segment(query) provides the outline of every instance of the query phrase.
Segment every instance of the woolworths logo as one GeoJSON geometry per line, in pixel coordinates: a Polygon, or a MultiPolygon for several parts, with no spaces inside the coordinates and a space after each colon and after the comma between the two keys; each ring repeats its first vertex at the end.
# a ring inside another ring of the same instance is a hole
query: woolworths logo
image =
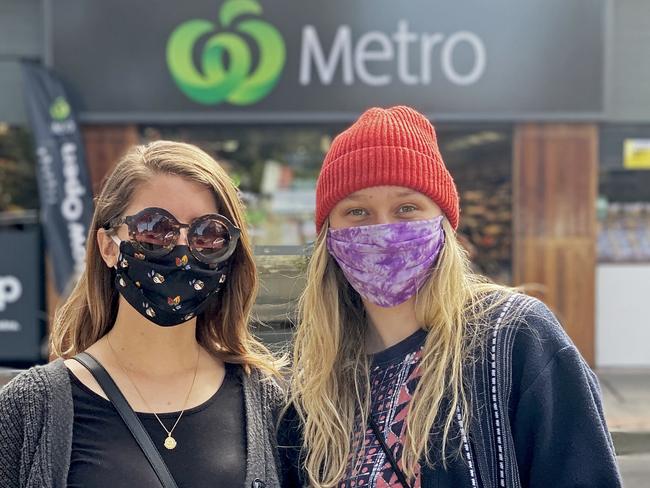
{"type": "Polygon", "coordinates": [[[264,98],[276,85],[285,63],[286,53],[284,40],[276,28],[262,20],[250,17],[262,15],[262,8],[256,0],[226,0],[219,12],[219,27],[207,20],[196,19],[185,22],[175,29],[168,40],[166,54],[169,71],[180,90],[191,100],[206,105],[217,104],[225,101],[237,105],[250,105],[264,98]],[[197,42],[206,35],[217,32],[219,28],[226,29],[210,36],[205,42],[200,53],[200,66],[196,66],[193,55],[197,42]],[[251,47],[245,38],[253,39],[259,59],[254,63],[251,47]]]}
{"type": "Polygon", "coordinates": [[[70,116],[71,110],[70,106],[64,97],[61,96],[56,98],[50,107],[50,115],[54,120],[58,121],[62,121],[66,119],[70,116]]]}

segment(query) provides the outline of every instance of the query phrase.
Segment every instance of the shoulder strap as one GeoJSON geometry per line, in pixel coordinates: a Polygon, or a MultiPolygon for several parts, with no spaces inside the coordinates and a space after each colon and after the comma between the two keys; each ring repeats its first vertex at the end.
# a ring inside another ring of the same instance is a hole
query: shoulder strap
{"type": "Polygon", "coordinates": [[[92,374],[114,406],[120,416],[129,429],[144,454],[149,462],[164,488],[178,488],[170,472],[156,447],[137,416],[119,389],[103,366],[92,356],[85,351],[73,357],[73,358],[87,369],[92,374]]]}
{"type": "Polygon", "coordinates": [[[391,466],[403,488],[411,488],[404,473],[398,465],[396,459],[386,443],[385,439],[371,413],[368,418],[368,423],[379,442],[391,466]]]}

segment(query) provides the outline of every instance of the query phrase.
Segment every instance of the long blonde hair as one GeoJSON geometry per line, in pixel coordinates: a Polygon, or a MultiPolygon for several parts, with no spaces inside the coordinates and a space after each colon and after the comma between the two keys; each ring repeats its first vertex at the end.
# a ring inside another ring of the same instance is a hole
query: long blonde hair
{"type": "Polygon", "coordinates": [[[114,283],[114,270],[107,267],[101,256],[97,241],[97,232],[108,220],[121,216],[128,206],[136,189],[157,174],[175,175],[200,184],[211,190],[221,213],[241,229],[241,238],[231,259],[232,271],[219,298],[197,317],[197,341],[205,348],[229,361],[241,364],[248,370],[252,367],[277,375],[278,365],[269,352],[253,335],[249,329],[250,313],[257,293],[258,283],[251,242],[245,224],[244,210],[232,181],[222,167],[209,155],[197,147],[189,144],[167,141],[159,141],[144,145],[134,146],[120,161],[105,182],[102,190],[95,203],[95,209],[86,246],[86,267],[66,301],[56,313],[51,338],[51,353],[67,359],[88,348],[111,330],[117,316],[119,296],[114,283]]]}
{"type": "MultiPolygon", "coordinates": [[[[350,286],[326,247],[327,223],[318,236],[308,270],[308,283],[300,302],[299,323],[294,346],[294,366],[291,399],[303,425],[304,468],[314,487],[330,487],[336,485],[344,474],[352,449],[355,420],[365,426],[369,412],[369,365],[364,345],[367,322],[360,297],[350,286]]],[[[421,360],[422,375],[413,396],[407,418],[406,436],[402,460],[406,475],[412,478],[421,459],[432,465],[439,461],[444,464],[457,409],[461,411],[461,422],[465,429],[469,423],[470,401],[464,383],[463,370],[474,358],[491,313],[514,291],[494,284],[472,271],[466,252],[460,245],[450,224],[445,220],[443,224],[446,241],[440,257],[429,278],[416,297],[416,313],[418,322],[428,331],[421,360]],[[430,434],[434,427],[441,438],[439,459],[429,457],[430,434]]]]}

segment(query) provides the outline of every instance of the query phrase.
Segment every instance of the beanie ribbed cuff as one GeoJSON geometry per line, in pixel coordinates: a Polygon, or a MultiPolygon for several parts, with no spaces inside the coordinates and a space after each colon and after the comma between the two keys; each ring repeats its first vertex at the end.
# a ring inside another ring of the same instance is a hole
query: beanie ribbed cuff
{"type": "Polygon", "coordinates": [[[319,231],[335,205],[350,194],[365,188],[380,186],[403,186],[427,195],[439,195],[441,198],[432,198],[448,219],[453,228],[457,229],[459,217],[457,205],[458,197],[451,176],[441,163],[427,155],[402,147],[381,146],[363,148],[343,154],[321,171],[316,197],[317,201],[316,226],[319,231]],[[454,192],[443,191],[450,186],[454,187],[454,192]],[[401,162],[399,167],[393,164],[396,160],[401,162]]]}
{"type": "Polygon", "coordinates": [[[368,110],[351,126],[336,137],[325,158],[316,189],[316,225],[318,233],[335,205],[350,194],[365,188],[379,186],[400,186],[410,188],[427,196],[438,205],[455,230],[459,225],[459,197],[452,177],[445,166],[439,151],[434,128],[424,116],[410,107],[400,106],[388,109],[374,108],[368,110]]]}

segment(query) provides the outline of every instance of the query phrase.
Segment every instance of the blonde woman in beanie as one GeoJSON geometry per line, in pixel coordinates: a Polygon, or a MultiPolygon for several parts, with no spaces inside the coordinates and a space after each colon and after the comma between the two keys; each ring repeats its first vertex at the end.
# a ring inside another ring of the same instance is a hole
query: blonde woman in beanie
{"type": "Polygon", "coordinates": [[[539,301],[494,284],[472,272],[455,233],[459,220],[459,199],[455,184],[439,152],[434,128],[425,117],[409,107],[372,108],[335,139],[325,159],[317,185],[316,225],[319,232],[308,271],[308,283],[302,299],[294,352],[294,368],[291,401],[280,430],[281,453],[287,464],[287,486],[342,487],[505,487],[566,488],[570,487],[613,488],[621,485],[612,444],[603,416],[598,381],[549,309],[539,301]]]}

